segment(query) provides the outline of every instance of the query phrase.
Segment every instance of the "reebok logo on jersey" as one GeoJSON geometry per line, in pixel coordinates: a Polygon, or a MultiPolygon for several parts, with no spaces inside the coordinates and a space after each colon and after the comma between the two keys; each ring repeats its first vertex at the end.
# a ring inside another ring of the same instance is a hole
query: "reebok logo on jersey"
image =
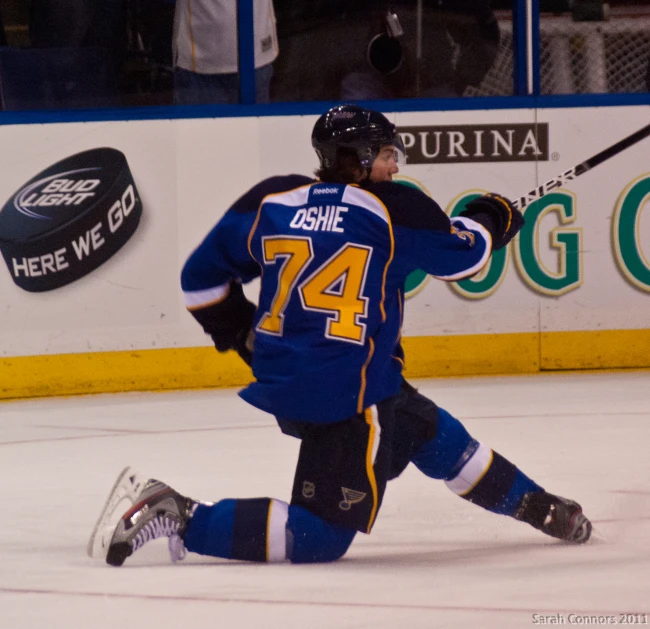
{"type": "Polygon", "coordinates": [[[338,188],[327,187],[325,188],[317,188],[313,189],[312,193],[315,195],[320,194],[336,194],[340,191],[339,190],[338,188]]]}

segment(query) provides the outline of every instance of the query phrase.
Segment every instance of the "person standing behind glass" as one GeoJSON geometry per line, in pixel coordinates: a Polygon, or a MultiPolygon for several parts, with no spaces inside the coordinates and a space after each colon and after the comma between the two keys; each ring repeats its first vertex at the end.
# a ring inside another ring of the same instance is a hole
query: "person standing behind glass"
{"type": "MultiPolygon", "coordinates": [[[[237,0],[177,0],[175,13],[173,43],[174,65],[174,99],[176,104],[234,104],[239,103],[237,0]]],[[[272,64],[278,54],[276,23],[272,0],[254,0],[254,14],[256,102],[260,103],[269,102],[269,92],[273,69],[272,64]]]]}

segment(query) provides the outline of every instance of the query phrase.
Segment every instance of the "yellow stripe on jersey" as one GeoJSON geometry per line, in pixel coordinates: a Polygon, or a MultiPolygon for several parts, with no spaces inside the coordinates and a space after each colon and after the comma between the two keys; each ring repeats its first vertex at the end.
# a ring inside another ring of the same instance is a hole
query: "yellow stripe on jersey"
{"type": "Polygon", "coordinates": [[[265,556],[266,562],[270,562],[270,549],[271,527],[271,520],[273,504],[273,499],[269,500],[269,505],[267,514],[266,533],[266,537],[265,541],[266,547],[265,556]]]}
{"type": "Polygon", "coordinates": [[[392,225],[389,219],[388,224],[391,245],[390,250],[390,254],[385,266],[384,271],[382,278],[382,297],[380,305],[380,309],[382,314],[382,322],[386,321],[385,303],[386,281],[388,271],[389,267],[393,260],[394,254],[394,239],[392,225]]]}
{"type": "Polygon", "coordinates": [[[377,514],[378,506],[378,492],[376,478],[374,470],[374,457],[377,451],[378,445],[377,441],[379,437],[379,427],[377,418],[373,416],[372,408],[374,408],[376,414],[376,406],[365,409],[364,414],[365,420],[369,428],[369,433],[368,444],[366,454],[366,469],[369,482],[371,487],[373,504],[368,522],[367,533],[370,533],[377,514]]]}
{"type": "Polygon", "coordinates": [[[366,371],[367,367],[371,360],[374,353],[374,342],[372,338],[368,338],[369,346],[369,351],[367,359],[363,366],[361,370],[361,384],[359,394],[357,410],[358,413],[362,413],[364,408],[364,400],[366,385],[366,371]]]}

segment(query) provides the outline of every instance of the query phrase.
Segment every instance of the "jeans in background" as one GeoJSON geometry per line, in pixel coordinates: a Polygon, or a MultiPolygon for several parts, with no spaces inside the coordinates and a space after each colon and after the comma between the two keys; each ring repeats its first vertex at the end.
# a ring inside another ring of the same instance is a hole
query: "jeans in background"
{"type": "MultiPolygon", "coordinates": [[[[200,74],[177,67],[174,72],[174,103],[180,105],[215,104],[239,104],[239,77],[238,73],[224,74],[200,74]]],[[[270,99],[270,85],[273,74],[273,65],[269,64],[255,70],[256,92],[256,103],[268,103],[270,99]]]]}

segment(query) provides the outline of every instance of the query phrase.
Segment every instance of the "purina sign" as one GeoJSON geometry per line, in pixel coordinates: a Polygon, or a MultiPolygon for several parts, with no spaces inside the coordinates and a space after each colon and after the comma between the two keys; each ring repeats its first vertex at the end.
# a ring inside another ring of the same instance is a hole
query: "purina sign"
{"type": "Polygon", "coordinates": [[[406,150],[407,164],[493,162],[548,161],[549,132],[547,123],[519,123],[513,124],[433,126],[400,127],[399,132],[406,150]]]}

